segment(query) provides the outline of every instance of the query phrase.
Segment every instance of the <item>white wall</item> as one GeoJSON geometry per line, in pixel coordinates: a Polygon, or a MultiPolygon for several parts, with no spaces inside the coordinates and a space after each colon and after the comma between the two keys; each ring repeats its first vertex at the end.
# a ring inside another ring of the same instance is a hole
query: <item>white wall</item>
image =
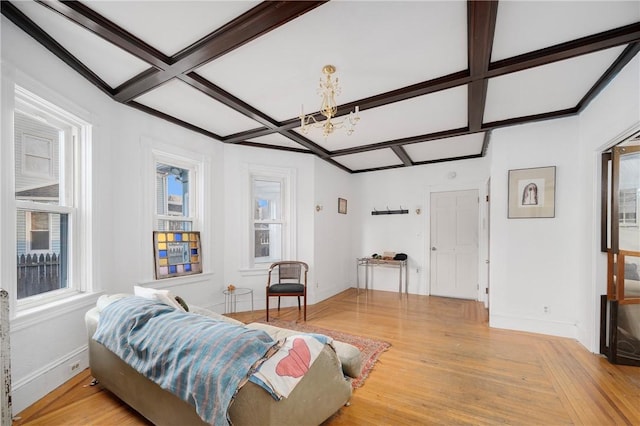
{"type": "Polygon", "coordinates": [[[600,252],[600,152],[640,128],[640,60],[637,58],[624,68],[621,72],[578,117],[520,126],[495,131],[491,144],[492,205],[491,210],[491,301],[490,326],[557,335],[576,338],[592,352],[599,352],[600,295],[606,293],[606,256],[600,252]],[[556,217],[552,219],[506,219],[508,169],[544,166],[557,165],[556,188],[556,217]],[[549,312],[544,313],[544,306],[548,306],[549,312]]]}
{"type": "Polygon", "coordinates": [[[491,179],[490,302],[490,323],[492,327],[509,328],[576,338],[577,307],[575,301],[579,289],[579,270],[584,267],[578,258],[580,231],[577,220],[583,212],[580,203],[581,183],[576,155],[579,146],[577,117],[508,128],[494,131],[491,141],[492,149],[491,179]],[[508,185],[508,170],[515,169],[540,167],[556,166],[555,218],[507,219],[508,185]],[[543,311],[546,305],[548,312],[543,311]]]}
{"type": "Polygon", "coordinates": [[[315,158],[315,196],[313,209],[315,218],[314,225],[315,229],[314,233],[315,273],[311,291],[316,301],[323,300],[354,285],[356,248],[352,237],[353,231],[359,227],[357,216],[359,198],[357,192],[353,190],[353,181],[351,175],[322,160],[315,158]],[[343,198],[347,200],[347,214],[338,214],[338,198],[343,198]],[[320,211],[315,210],[316,205],[321,207],[320,211]]]}
{"type": "MultiPolygon", "coordinates": [[[[409,280],[409,293],[430,294],[428,285],[430,272],[429,257],[430,235],[429,222],[430,196],[432,192],[454,191],[469,189],[477,189],[481,200],[485,200],[486,190],[486,183],[489,176],[489,158],[484,158],[394,169],[373,173],[358,174],[354,176],[355,188],[359,200],[353,211],[357,225],[354,229],[354,238],[357,257],[369,256],[375,253],[381,254],[385,251],[401,252],[408,254],[409,280]],[[372,210],[397,210],[401,208],[410,210],[408,214],[386,215],[371,215],[372,210]],[[449,178],[449,172],[457,172],[454,179],[449,178]],[[421,208],[421,214],[416,214],[416,208],[421,208]]],[[[481,202],[479,206],[479,226],[482,230],[479,245],[481,262],[479,262],[479,300],[481,300],[486,286],[486,243],[487,239],[484,212],[485,205],[481,202]]],[[[373,288],[377,290],[398,291],[398,271],[394,268],[374,268],[373,288]]],[[[364,285],[364,279],[361,272],[360,285],[364,285]]]]}

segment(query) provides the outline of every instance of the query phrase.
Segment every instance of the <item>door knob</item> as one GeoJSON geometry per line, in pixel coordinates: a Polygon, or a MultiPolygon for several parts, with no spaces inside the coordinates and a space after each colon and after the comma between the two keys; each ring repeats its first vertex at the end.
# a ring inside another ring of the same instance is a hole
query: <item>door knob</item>
{"type": "Polygon", "coordinates": [[[432,251],[436,251],[437,250],[435,246],[431,248],[432,251]]]}

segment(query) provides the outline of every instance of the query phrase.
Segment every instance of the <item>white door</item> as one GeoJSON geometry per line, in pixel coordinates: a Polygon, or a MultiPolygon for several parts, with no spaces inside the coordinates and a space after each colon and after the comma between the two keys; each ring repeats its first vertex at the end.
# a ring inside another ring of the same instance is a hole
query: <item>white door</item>
{"type": "Polygon", "coordinates": [[[477,300],[478,292],[478,211],[479,202],[477,190],[431,193],[430,224],[431,229],[430,266],[430,291],[431,295],[477,300]]]}

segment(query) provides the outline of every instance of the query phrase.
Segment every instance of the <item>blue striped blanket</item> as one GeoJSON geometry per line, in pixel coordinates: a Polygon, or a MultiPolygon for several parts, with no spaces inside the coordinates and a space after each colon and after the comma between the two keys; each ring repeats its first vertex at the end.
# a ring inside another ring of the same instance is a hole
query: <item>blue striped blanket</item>
{"type": "Polygon", "coordinates": [[[198,414],[207,423],[217,425],[228,424],[227,410],[236,392],[275,343],[269,335],[263,331],[249,329],[207,317],[179,311],[162,303],[139,297],[128,297],[113,302],[102,310],[96,332],[92,338],[105,346],[141,374],[195,407],[198,414]]]}

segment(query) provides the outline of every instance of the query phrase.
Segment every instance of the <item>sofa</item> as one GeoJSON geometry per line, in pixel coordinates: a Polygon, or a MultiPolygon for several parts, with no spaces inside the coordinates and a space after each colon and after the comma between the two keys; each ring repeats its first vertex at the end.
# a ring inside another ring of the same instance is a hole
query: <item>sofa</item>
{"type": "MultiPolygon", "coordinates": [[[[318,425],[331,416],[349,401],[352,390],[349,377],[358,377],[361,367],[359,349],[344,343],[334,341],[330,343],[323,343],[320,352],[288,396],[279,400],[261,386],[252,381],[242,381],[226,410],[226,421],[213,424],[254,425],[318,425]]],[[[200,425],[207,424],[196,408],[197,404],[184,400],[139,372],[106,346],[95,340],[102,316],[106,318],[108,306],[118,300],[133,297],[130,295],[101,296],[96,306],[86,313],[85,320],[88,334],[89,360],[92,375],[100,384],[153,423],[159,425],[200,425]]],[[[257,323],[247,325],[235,320],[193,305],[185,315],[203,317],[256,333],[265,333],[275,341],[281,341],[287,337],[301,334],[294,331],[257,323]]],[[[153,347],[144,349],[153,352],[153,347]]]]}

